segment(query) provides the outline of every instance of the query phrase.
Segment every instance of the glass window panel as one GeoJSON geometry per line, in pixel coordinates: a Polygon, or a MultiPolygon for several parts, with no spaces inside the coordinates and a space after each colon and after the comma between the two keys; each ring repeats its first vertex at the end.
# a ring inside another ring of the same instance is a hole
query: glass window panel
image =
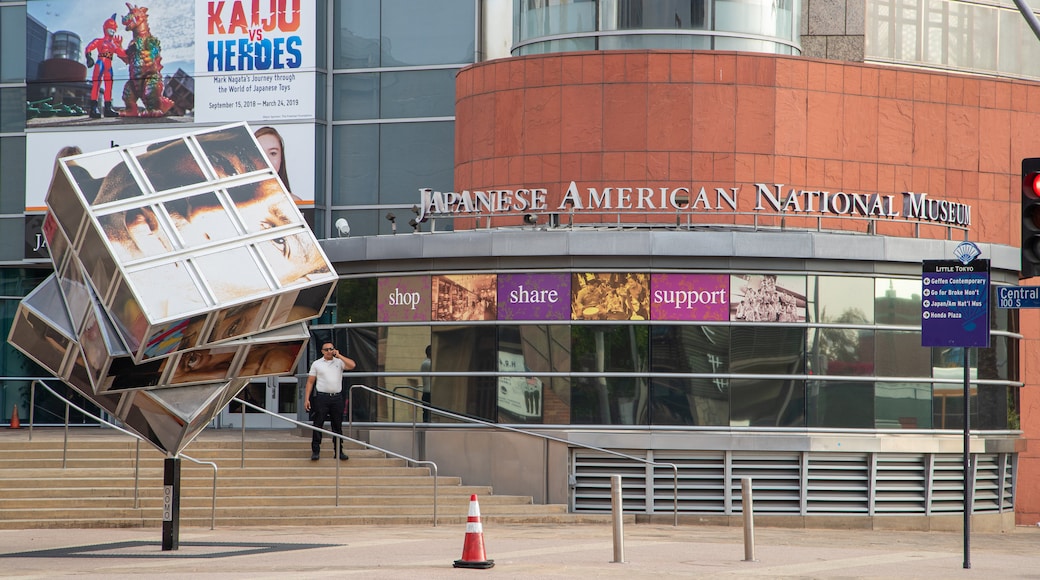
{"type": "Polygon", "coordinates": [[[875,304],[874,311],[877,324],[920,326],[921,316],[921,296],[922,290],[920,278],[916,279],[901,279],[879,278],[875,280],[875,304]]]}
{"type": "Polygon", "coordinates": [[[0,88],[0,133],[20,133],[25,129],[26,115],[26,91],[24,87],[16,87],[12,88],[0,88]]]}
{"type": "Polygon", "coordinates": [[[814,276],[809,278],[808,297],[808,321],[813,322],[844,324],[869,324],[874,322],[874,295],[875,280],[864,277],[814,276]]]}
{"type": "Polygon", "coordinates": [[[972,400],[973,407],[972,412],[972,428],[988,430],[1003,430],[1008,428],[1010,418],[1014,413],[1013,401],[1008,397],[1009,393],[1008,387],[995,385],[980,385],[978,388],[977,407],[973,405],[977,402],[972,400]]]}
{"type": "Polygon", "coordinates": [[[771,0],[743,0],[739,1],[727,0],[718,0],[715,4],[715,30],[733,32],[743,32],[767,36],[777,36],[778,24],[776,13],[776,4],[771,0]]]}
{"type": "MultiPolygon", "coordinates": [[[[327,109],[328,105],[327,100],[326,91],[328,80],[327,74],[323,72],[317,72],[315,78],[315,117],[316,121],[328,121],[327,109]]],[[[323,51],[318,51],[323,55],[323,51]]]]}
{"type": "Polygon", "coordinates": [[[425,71],[385,72],[380,74],[380,108],[377,116],[383,118],[432,117],[454,117],[455,97],[455,79],[458,69],[438,69],[425,71]]]}
{"type": "Polygon", "coordinates": [[[931,376],[931,348],[921,346],[921,336],[919,332],[907,331],[886,331],[880,330],[876,332],[875,343],[876,356],[875,367],[876,376],[895,377],[918,377],[927,378],[931,376]]]}
{"type": "Polygon", "coordinates": [[[873,428],[875,424],[874,413],[874,384],[870,382],[809,381],[807,388],[808,427],[861,428],[873,428]]]}
{"type": "Polygon", "coordinates": [[[328,3],[320,1],[316,3],[317,16],[316,20],[317,24],[316,28],[316,68],[323,69],[327,67],[326,52],[326,48],[328,45],[328,29],[327,25],[329,8],[328,3]]]}
{"type": "Polygon", "coordinates": [[[379,187],[379,172],[375,170],[379,165],[379,125],[342,125],[333,128],[333,196],[332,205],[356,205],[377,203],[379,187]]]}
{"type": "Polygon", "coordinates": [[[803,374],[806,339],[805,329],[784,327],[732,327],[731,332],[731,352],[730,367],[732,373],[765,374],[803,374]]]}
{"type": "Polygon", "coordinates": [[[705,50],[712,49],[712,36],[704,35],[643,35],[634,34],[618,36],[600,36],[600,50],[630,50],[653,49],[705,50]]]}
{"type": "Polygon", "coordinates": [[[333,64],[335,69],[379,67],[380,17],[380,0],[337,0],[334,9],[337,18],[337,22],[334,33],[336,37],[333,64]]]}
{"type": "Polygon", "coordinates": [[[708,27],[708,2],[691,2],[687,0],[656,0],[652,3],[641,0],[609,0],[602,3],[601,21],[603,30],[645,29],[702,29],[708,27]]]}
{"type": "Polygon", "coordinates": [[[499,327],[498,350],[498,367],[500,371],[516,372],[531,371],[532,375],[519,377],[499,377],[497,400],[499,421],[507,423],[544,423],[567,424],[570,416],[570,379],[538,376],[538,372],[552,371],[567,372],[570,368],[570,330],[568,326],[554,325],[530,325],[518,326],[506,325],[499,327]]]}
{"type": "Polygon", "coordinates": [[[537,43],[523,47],[515,55],[520,56],[538,54],[597,50],[596,38],[590,36],[589,38],[567,39],[556,40],[537,43]]]}
{"type": "MultiPolygon", "coordinates": [[[[639,377],[609,377],[575,377],[572,387],[571,398],[571,424],[647,424],[648,387],[646,379],[639,377]]],[[[577,373],[622,372],[642,372],[646,370],[648,343],[648,326],[626,326],[572,326],[572,370],[577,373]]]]}
{"type": "Polygon", "coordinates": [[[476,3],[471,0],[439,0],[435,2],[415,2],[411,0],[382,0],[380,39],[380,66],[386,67],[437,64],[468,63],[474,62],[476,22],[476,3]]]}
{"type": "MultiPolygon", "coordinates": [[[[470,326],[466,327],[441,326],[433,328],[431,344],[431,367],[433,372],[450,372],[457,371],[494,373],[497,368],[497,333],[494,326],[470,326]]],[[[468,415],[491,421],[497,421],[497,377],[491,375],[470,377],[436,376],[431,379],[431,405],[456,413],[468,415]]],[[[431,422],[446,422],[451,420],[432,414],[431,422]]],[[[425,353],[425,345],[418,345],[420,365],[425,353]]]]}
{"type": "Polygon", "coordinates": [[[888,383],[878,382],[875,386],[875,427],[881,429],[929,429],[932,425],[932,395],[930,383],[888,383]]]}
{"type": "Polygon", "coordinates": [[[377,280],[373,278],[365,278],[361,279],[341,279],[336,287],[335,300],[337,311],[337,322],[345,323],[375,322],[377,314],[377,280]]]}
{"type": "Polygon", "coordinates": [[[808,355],[809,369],[812,374],[854,376],[873,376],[875,355],[873,330],[864,330],[832,328],[811,329],[809,333],[808,355]]]}
{"type": "Polygon", "coordinates": [[[379,118],[379,73],[352,73],[350,74],[338,74],[333,77],[333,115],[335,120],[346,120],[375,119],[379,118]]]}
{"type": "Polygon", "coordinates": [[[996,70],[997,51],[993,49],[997,44],[997,38],[999,34],[997,8],[991,6],[971,5],[970,37],[971,43],[969,49],[971,54],[970,61],[966,64],[972,68],[982,70],[996,70]]]}
{"type": "Polygon", "coordinates": [[[1012,360],[1017,361],[1017,356],[1011,359],[1012,345],[1017,355],[1018,340],[1005,336],[991,336],[989,348],[977,348],[979,379],[1013,380],[1010,371],[1012,367],[1008,364],[1012,360]]]}
{"type": "MultiPolygon", "coordinates": [[[[423,377],[415,373],[431,370],[424,367],[425,351],[426,347],[431,344],[431,326],[410,326],[408,327],[379,327],[378,332],[378,347],[380,352],[377,357],[378,370],[385,372],[402,372],[399,376],[378,377],[379,386],[400,396],[422,401],[423,377]]],[[[411,421],[414,407],[406,403],[397,403],[380,398],[379,413],[381,420],[390,421],[411,421]]],[[[424,417],[420,408],[415,417],[420,420],[424,417]]],[[[374,288],[371,297],[375,301],[374,288]]]]}
{"type": "Polygon", "coordinates": [[[0,214],[21,213],[25,207],[25,168],[26,156],[25,137],[0,137],[0,173],[3,177],[0,181],[0,214]]]}
{"type": "Polygon", "coordinates": [[[924,3],[925,19],[923,23],[924,31],[923,61],[932,64],[943,64],[945,60],[945,52],[946,46],[944,37],[946,32],[946,7],[949,3],[943,0],[928,0],[924,3]]]}
{"type": "Polygon", "coordinates": [[[730,381],[731,395],[731,426],[770,427],[805,427],[805,381],[794,379],[734,379],[730,381]]]}
{"type": "MultiPolygon", "coordinates": [[[[564,33],[593,31],[596,27],[596,2],[589,0],[562,1],[546,0],[519,2],[521,13],[519,18],[520,34],[517,39],[527,39],[564,33]]],[[[603,10],[614,12],[610,10],[612,6],[603,10]]]]}
{"type": "MultiPolygon", "coordinates": [[[[380,130],[379,149],[379,203],[386,204],[401,203],[411,205],[416,201],[419,188],[428,187],[440,191],[453,191],[454,157],[454,147],[445,147],[444,143],[454,143],[454,122],[426,122],[422,123],[402,123],[383,125],[380,130]]],[[[369,165],[368,172],[375,165],[369,165]]]]}
{"type": "MultiPolygon", "coordinates": [[[[932,429],[964,429],[964,385],[944,385],[934,384],[932,388],[932,429]]],[[[979,399],[977,387],[971,386],[971,428],[979,428],[979,399]]]]}
{"type": "MultiPolygon", "coordinates": [[[[722,326],[654,326],[650,335],[651,373],[729,373],[730,328],[722,326]]],[[[729,425],[729,387],[727,378],[710,378],[660,377],[651,380],[650,393],[651,400],[650,423],[662,425],[729,425]]]]}
{"type": "Polygon", "coordinates": [[[26,6],[1,6],[0,11],[0,82],[15,82],[24,80],[26,71],[26,64],[25,55],[27,51],[26,12],[26,6]]]}

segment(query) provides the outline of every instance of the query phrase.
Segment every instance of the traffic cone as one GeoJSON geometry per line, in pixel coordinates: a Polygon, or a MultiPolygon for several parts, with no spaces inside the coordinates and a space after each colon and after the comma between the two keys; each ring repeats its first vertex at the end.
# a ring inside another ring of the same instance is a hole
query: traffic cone
{"type": "Polygon", "coordinates": [[[470,500],[462,559],[454,561],[454,567],[459,568],[488,569],[494,567],[494,561],[486,559],[483,537],[482,526],[480,519],[479,507],[477,497],[474,493],[470,500]]]}
{"type": "Polygon", "coordinates": [[[20,429],[20,420],[18,412],[18,407],[14,406],[12,410],[12,415],[10,425],[10,429],[20,429]]]}

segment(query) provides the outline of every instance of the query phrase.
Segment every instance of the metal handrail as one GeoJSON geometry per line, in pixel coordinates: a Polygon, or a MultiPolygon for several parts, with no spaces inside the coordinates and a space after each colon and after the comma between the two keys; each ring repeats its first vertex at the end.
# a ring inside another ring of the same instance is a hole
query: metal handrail
{"type": "MultiPolygon", "coordinates": [[[[412,405],[434,413],[464,422],[479,424],[485,426],[557,442],[567,445],[595,451],[620,457],[656,467],[658,466],[669,467],[673,470],[673,527],[678,525],[678,472],[677,467],[674,463],[655,462],[615,451],[563,439],[544,434],[486,421],[472,417],[457,414],[408,399],[387,391],[372,388],[366,385],[355,384],[350,386],[350,399],[353,400],[353,393],[355,389],[361,389],[400,402],[412,405]]],[[[350,405],[348,417],[348,432],[353,433],[353,413],[354,405],[350,405]]]]}
{"type": "MultiPolygon", "coordinates": [[[[235,397],[232,400],[273,417],[310,430],[326,434],[332,437],[341,439],[339,444],[341,451],[343,442],[348,440],[369,449],[375,450],[416,465],[427,465],[431,468],[433,476],[433,526],[437,527],[438,499],[438,469],[436,464],[431,461],[410,458],[365,442],[304,423],[284,416],[235,397]]],[[[339,478],[340,462],[336,460],[336,484],[335,505],[339,507],[340,476],[339,478]]],[[[245,447],[244,430],[241,450],[244,462],[245,447]]]]}
{"type": "MultiPolygon", "coordinates": [[[[139,472],[141,436],[106,420],[82,408],[54,390],[42,380],[32,380],[30,392],[29,438],[31,442],[33,429],[35,400],[35,389],[37,382],[65,404],[65,420],[62,469],[66,469],[69,425],[69,408],[71,407],[101,423],[130,436],[136,440],[136,451],[134,463],[135,473],[134,500],[134,509],[139,509],[139,472]]],[[[211,512],[211,529],[215,529],[216,501],[216,494],[218,466],[214,462],[201,461],[181,453],[175,457],[180,457],[201,465],[210,465],[213,469],[212,505],[211,512]]]]}

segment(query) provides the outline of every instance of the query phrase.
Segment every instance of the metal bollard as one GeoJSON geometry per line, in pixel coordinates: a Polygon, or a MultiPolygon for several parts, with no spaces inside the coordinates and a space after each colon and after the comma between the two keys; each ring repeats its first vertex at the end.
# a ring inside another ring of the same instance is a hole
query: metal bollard
{"type": "Polygon", "coordinates": [[[741,479],[742,501],[742,509],[744,529],[744,546],[745,556],[744,561],[751,562],[755,562],[754,535],[753,503],[752,490],[752,479],[745,477],[741,479]]]}
{"type": "Polygon", "coordinates": [[[624,563],[623,521],[623,512],[621,475],[611,475],[611,501],[613,525],[613,538],[614,558],[610,563],[624,563]]]}

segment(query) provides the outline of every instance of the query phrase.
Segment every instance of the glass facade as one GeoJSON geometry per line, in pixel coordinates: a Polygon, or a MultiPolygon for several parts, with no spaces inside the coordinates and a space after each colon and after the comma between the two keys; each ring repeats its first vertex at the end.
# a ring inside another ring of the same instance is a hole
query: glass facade
{"type": "Polygon", "coordinates": [[[867,61],[904,64],[913,66],[1024,78],[1040,78],[1040,42],[1012,1],[984,3],[937,0],[868,0],[866,7],[865,57],[867,61]]]}
{"type": "Polygon", "coordinates": [[[793,55],[801,52],[798,42],[800,4],[791,0],[757,0],[751,1],[701,0],[514,0],[513,56],[587,50],[675,49],[728,50],[793,55]]]}
{"type": "MultiPolygon", "coordinates": [[[[728,320],[708,322],[647,322],[637,315],[610,322],[582,320],[536,321],[419,321],[414,324],[379,323],[375,278],[345,279],[339,284],[337,318],[352,336],[357,352],[372,353],[374,373],[355,372],[352,380],[407,396],[429,380],[433,405],[452,412],[500,422],[564,425],[643,425],[774,428],[907,429],[960,429],[963,424],[963,349],[933,349],[920,346],[920,279],[829,275],[781,276],[782,286],[808,288],[804,321],[739,320],[739,306],[731,306],[728,320]],[[430,373],[421,369],[427,344],[432,348],[430,373]]],[[[1017,425],[1015,398],[1018,364],[1007,355],[1018,350],[1016,311],[994,310],[991,347],[968,350],[974,428],[1003,431],[1017,425]]],[[[364,409],[368,419],[391,422],[410,419],[408,406],[384,407],[364,409]]]]}

